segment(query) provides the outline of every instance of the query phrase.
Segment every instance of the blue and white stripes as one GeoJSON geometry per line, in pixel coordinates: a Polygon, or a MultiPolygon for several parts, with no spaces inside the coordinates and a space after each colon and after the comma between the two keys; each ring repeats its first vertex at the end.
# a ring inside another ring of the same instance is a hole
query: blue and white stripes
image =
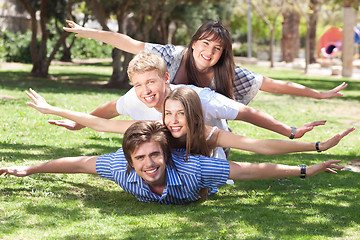
{"type": "Polygon", "coordinates": [[[154,201],[165,204],[182,204],[198,200],[199,198],[198,193],[201,188],[210,188],[212,193],[217,191],[216,187],[225,184],[229,174],[229,165],[227,161],[222,159],[218,159],[201,156],[189,156],[188,161],[184,161],[185,157],[185,150],[178,150],[172,155],[175,167],[167,166],[166,171],[167,184],[161,197],[151,192],[148,184],[139,177],[134,170],[130,173],[126,173],[126,166],[127,162],[121,148],[116,153],[112,153],[100,156],[97,161],[96,168],[99,175],[112,181],[114,181],[127,192],[132,193],[139,201],[148,202],[154,201]]]}

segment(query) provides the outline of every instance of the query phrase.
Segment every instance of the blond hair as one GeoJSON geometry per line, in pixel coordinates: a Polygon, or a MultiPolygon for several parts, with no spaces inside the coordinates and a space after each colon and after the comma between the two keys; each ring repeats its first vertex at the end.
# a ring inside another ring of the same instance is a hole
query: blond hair
{"type": "Polygon", "coordinates": [[[148,71],[157,70],[160,77],[164,77],[167,72],[167,67],[165,62],[160,55],[153,53],[142,51],[136,55],[129,63],[127,71],[130,81],[134,73],[143,73],[148,71]]]}

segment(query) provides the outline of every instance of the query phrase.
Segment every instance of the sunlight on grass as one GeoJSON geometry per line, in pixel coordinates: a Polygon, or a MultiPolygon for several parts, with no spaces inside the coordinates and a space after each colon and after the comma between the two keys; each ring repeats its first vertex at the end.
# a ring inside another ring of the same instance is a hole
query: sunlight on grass
{"type": "MultiPolygon", "coordinates": [[[[163,205],[139,202],[135,197],[125,192],[114,183],[96,176],[76,174],[72,175],[58,174],[38,174],[23,178],[0,176],[0,239],[276,239],[356,239],[359,234],[360,221],[359,216],[360,174],[348,171],[340,171],[336,174],[323,173],[315,177],[302,180],[298,178],[277,179],[253,181],[238,181],[233,185],[222,186],[217,194],[210,196],[208,201],[181,205],[163,205]]],[[[24,70],[5,71],[0,68],[0,95],[12,97],[0,99],[0,109],[3,113],[0,117],[0,166],[28,165],[66,156],[99,155],[116,151],[122,144],[122,134],[99,133],[88,129],[73,132],[48,124],[47,120],[60,118],[41,114],[26,106],[27,97],[23,92],[31,87],[43,95],[53,105],[88,113],[98,106],[121,96],[125,90],[99,88],[99,83],[108,80],[112,70],[110,65],[65,66],[51,66],[50,73],[54,76],[53,80],[32,78],[24,70]]],[[[322,141],[351,126],[359,127],[360,105],[360,87],[358,82],[352,81],[342,98],[319,100],[263,93],[258,94],[250,106],[268,113],[288,125],[297,127],[312,121],[327,119],[326,125],[317,127],[300,139],[293,141],[322,141]]],[[[232,149],[229,159],[233,161],[268,162],[296,165],[303,163],[310,165],[331,159],[338,159],[345,163],[359,159],[360,147],[360,136],[358,128],[332,149],[323,153],[312,152],[267,156],[232,149]]],[[[300,71],[271,71],[263,68],[263,73],[278,79],[289,79],[317,89],[330,89],[343,81],[339,79],[303,76],[300,71]]],[[[229,121],[232,130],[239,134],[257,138],[288,139],[280,135],[243,122],[229,121]]]]}

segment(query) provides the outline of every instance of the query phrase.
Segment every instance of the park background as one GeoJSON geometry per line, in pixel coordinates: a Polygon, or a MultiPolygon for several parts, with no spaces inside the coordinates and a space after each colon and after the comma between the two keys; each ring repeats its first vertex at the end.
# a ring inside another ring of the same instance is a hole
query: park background
{"type": "MultiPolygon", "coordinates": [[[[355,43],[353,28],[359,22],[357,1],[190,1],[64,1],[1,1],[0,68],[0,136],[1,166],[28,165],[60,157],[83,155],[97,155],[115,151],[121,146],[122,135],[95,132],[88,129],[72,132],[48,124],[46,120],[55,118],[42,115],[27,107],[24,91],[31,87],[39,92],[53,105],[83,112],[89,112],[101,104],[121,96],[129,86],[125,70],[132,56],[92,40],[76,38],[62,31],[66,19],[72,19],[79,23],[99,28],[126,33],[138,40],[185,45],[198,27],[206,20],[220,18],[232,34],[237,64],[269,77],[296,82],[320,90],[329,90],[344,81],[350,84],[344,91],[345,96],[337,99],[319,100],[263,93],[259,94],[250,105],[265,112],[290,125],[298,126],[311,121],[328,119],[326,126],[316,128],[300,140],[307,141],[324,140],[351,126],[359,127],[360,105],[360,91],[358,69],[358,47],[355,43]],[[351,31],[347,35],[351,40],[343,48],[353,54],[339,54],[329,58],[318,58],[317,39],[331,26],[342,27],[345,33],[349,24],[351,31]],[[344,56],[350,58],[351,64],[345,64],[344,56]],[[252,25],[248,25],[249,13],[252,25]]],[[[360,232],[359,179],[358,168],[360,139],[357,129],[333,149],[322,153],[302,153],[273,156],[268,156],[232,150],[229,160],[238,161],[282,163],[292,165],[303,163],[308,165],[331,159],[338,159],[354,171],[342,171],[335,175],[325,173],[310,179],[281,179],[239,182],[221,187],[219,193],[205,202],[176,206],[139,202],[114,184],[98,177],[82,175],[36,175],[25,178],[0,177],[0,239],[9,239],[335,239],[357,239],[360,232]]],[[[236,133],[258,138],[285,138],[268,131],[259,129],[245,123],[229,123],[236,133]]]]}

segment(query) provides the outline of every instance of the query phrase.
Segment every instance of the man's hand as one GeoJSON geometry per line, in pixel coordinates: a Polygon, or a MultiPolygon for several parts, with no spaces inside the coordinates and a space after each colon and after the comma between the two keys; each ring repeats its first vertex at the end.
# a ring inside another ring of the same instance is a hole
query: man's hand
{"type": "Polygon", "coordinates": [[[64,127],[69,130],[80,130],[84,128],[84,126],[73,121],[69,120],[48,120],[48,123],[62,127],[64,127]]]}
{"type": "Polygon", "coordinates": [[[326,99],[336,97],[340,97],[344,95],[345,94],[338,92],[344,89],[349,85],[344,82],[343,83],[336,87],[332,89],[327,91],[323,91],[319,92],[319,96],[318,99],[326,99]]]}
{"type": "Polygon", "coordinates": [[[0,168],[0,175],[4,174],[4,176],[9,175],[13,175],[19,177],[24,177],[29,175],[28,170],[27,172],[28,168],[29,167],[25,167],[20,166],[16,167],[12,167],[4,168],[0,168]]]}
{"type": "Polygon", "coordinates": [[[331,138],[325,141],[321,142],[320,141],[319,148],[322,151],[324,151],[333,147],[337,145],[341,139],[350,133],[355,130],[355,127],[354,127],[347,129],[342,132],[337,134],[331,138]]]}
{"type": "Polygon", "coordinates": [[[311,123],[304,124],[304,125],[296,129],[295,135],[294,138],[300,138],[306,133],[312,130],[315,126],[324,125],[326,122],[326,120],[322,120],[324,121],[315,121],[311,123]]]}
{"type": "Polygon", "coordinates": [[[327,171],[333,173],[338,173],[334,170],[340,170],[344,168],[344,166],[334,165],[341,162],[340,160],[330,160],[325,162],[320,163],[310,166],[307,167],[306,171],[306,175],[307,177],[311,177],[321,172],[327,171]]]}

